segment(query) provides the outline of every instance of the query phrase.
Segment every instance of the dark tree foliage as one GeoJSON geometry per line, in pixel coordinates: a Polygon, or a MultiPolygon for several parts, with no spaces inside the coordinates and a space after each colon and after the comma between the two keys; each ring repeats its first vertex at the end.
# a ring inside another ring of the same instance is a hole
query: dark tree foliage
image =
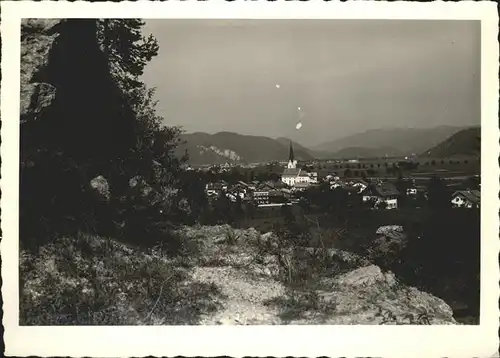
{"type": "Polygon", "coordinates": [[[224,224],[228,223],[230,224],[234,222],[234,215],[230,199],[224,193],[220,193],[214,203],[213,208],[212,215],[213,213],[213,219],[216,224],[224,224]]]}
{"type": "Polygon", "coordinates": [[[280,245],[284,247],[291,247],[307,245],[310,239],[309,231],[308,230],[307,225],[297,220],[297,216],[294,212],[291,206],[286,205],[281,207],[281,215],[283,219],[283,224],[279,223],[274,226],[274,231],[277,235],[279,239],[280,245]]]}
{"type": "Polygon", "coordinates": [[[395,184],[396,188],[397,189],[399,193],[398,200],[398,207],[404,207],[408,204],[407,189],[409,188],[410,184],[409,182],[405,180],[401,175],[397,180],[395,184]]]}
{"type": "Polygon", "coordinates": [[[145,23],[142,19],[102,19],[98,21],[98,38],[103,48],[104,53],[108,56],[111,70],[119,80],[121,85],[124,90],[132,90],[143,85],[138,79],[143,73],[145,66],[158,54],[159,46],[156,39],[151,35],[144,37],[141,30],[145,23]]]}
{"type": "Polygon", "coordinates": [[[45,67],[34,75],[31,81],[49,84],[55,88],[55,99],[36,121],[21,117],[20,225],[22,238],[33,237],[38,241],[43,237],[55,236],[54,233],[69,233],[79,230],[92,231],[112,235],[114,223],[132,222],[150,228],[161,220],[159,213],[168,206],[161,198],[165,188],[174,184],[182,163],[172,153],[179,142],[179,129],[161,126],[162,119],[155,112],[154,90],[146,88],[139,78],[145,66],[158,53],[158,44],[152,36],[144,38],[141,33],[142,21],[134,19],[106,20],[70,19],[58,25],[59,36],[49,52],[45,67]],[[138,175],[158,193],[153,199],[132,195],[128,180],[138,175]],[[106,203],[90,186],[90,180],[100,174],[108,181],[111,196],[106,203]]]}
{"type": "Polygon", "coordinates": [[[193,171],[185,171],[181,173],[179,182],[180,184],[180,188],[188,202],[190,209],[189,215],[185,215],[182,221],[186,224],[205,223],[210,219],[208,218],[209,212],[209,204],[205,189],[205,182],[202,177],[201,173],[193,171]]]}
{"type": "Polygon", "coordinates": [[[479,317],[480,261],[480,211],[476,209],[455,209],[438,212],[430,212],[426,220],[417,228],[410,230],[411,237],[401,257],[401,265],[392,269],[410,284],[428,291],[446,300],[457,300],[465,302],[468,306],[467,315],[479,317]]]}
{"type": "Polygon", "coordinates": [[[430,180],[427,186],[428,196],[428,204],[431,209],[446,209],[451,207],[451,194],[448,189],[444,180],[437,177],[433,176],[430,180]]]}

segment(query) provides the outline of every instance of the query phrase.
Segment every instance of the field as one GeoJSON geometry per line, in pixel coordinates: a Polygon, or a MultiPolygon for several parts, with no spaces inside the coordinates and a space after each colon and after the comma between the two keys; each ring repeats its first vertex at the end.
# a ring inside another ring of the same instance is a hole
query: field
{"type": "MultiPolygon", "coordinates": [[[[401,173],[406,176],[425,177],[429,177],[434,174],[445,177],[469,176],[480,173],[480,161],[478,157],[472,156],[462,156],[450,158],[428,158],[424,157],[411,160],[418,165],[414,168],[401,166],[402,170],[401,173]]],[[[312,166],[321,173],[335,172],[341,176],[357,177],[366,176],[379,177],[396,176],[400,173],[396,173],[393,168],[402,162],[409,162],[404,158],[384,158],[380,159],[361,159],[357,162],[325,160],[319,162],[312,166]]]]}

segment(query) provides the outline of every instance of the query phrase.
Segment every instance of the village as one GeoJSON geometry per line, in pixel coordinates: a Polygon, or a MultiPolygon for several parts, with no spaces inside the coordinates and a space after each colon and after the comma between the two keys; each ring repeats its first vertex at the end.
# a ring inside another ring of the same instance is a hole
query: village
{"type": "MultiPolygon", "coordinates": [[[[244,204],[252,204],[259,208],[299,204],[304,200],[307,192],[316,188],[328,188],[331,192],[338,188],[345,190],[350,195],[357,196],[365,206],[375,209],[397,210],[401,205],[402,197],[407,198],[415,203],[417,207],[428,200],[428,181],[434,178],[443,180],[450,195],[450,206],[458,208],[478,208],[480,204],[480,184],[478,175],[462,175],[449,178],[442,178],[442,173],[448,172],[442,169],[438,169],[424,177],[416,175],[404,175],[400,167],[394,163],[389,166],[391,176],[368,177],[363,171],[361,175],[352,175],[349,165],[353,168],[364,168],[367,164],[361,164],[356,160],[350,160],[343,170],[335,171],[326,171],[319,166],[319,171],[314,170],[314,163],[305,163],[299,166],[295,158],[292,144],[290,143],[289,161],[282,168],[282,175],[276,175],[276,171],[265,180],[254,180],[250,181],[238,180],[227,181],[222,179],[206,183],[205,192],[209,201],[218,198],[222,195],[226,197],[233,203],[240,202],[244,204]],[[399,174],[394,177],[393,172],[399,174]]],[[[227,164],[216,168],[222,174],[231,172],[231,166],[227,164]]],[[[333,168],[340,169],[341,165],[334,163],[333,168]]]]}
{"type": "Polygon", "coordinates": [[[19,98],[5,103],[20,104],[19,129],[4,136],[14,159],[7,161],[9,182],[19,182],[19,191],[1,206],[16,225],[5,234],[15,250],[2,252],[10,266],[4,285],[19,295],[10,299],[13,315],[10,337],[17,326],[333,325],[456,325],[478,325],[482,306],[482,254],[491,235],[484,235],[486,206],[479,203],[491,180],[481,181],[481,167],[492,166],[488,157],[481,162],[481,123],[480,102],[458,94],[478,93],[483,88],[469,78],[456,83],[458,74],[480,74],[480,56],[448,73],[451,62],[459,64],[466,54],[454,52],[427,76],[442,54],[443,41],[435,42],[436,50],[424,56],[419,44],[429,44],[444,31],[475,53],[481,40],[479,28],[466,28],[463,35],[447,22],[430,32],[428,23],[406,25],[341,22],[277,21],[230,21],[103,19],[26,19],[10,22],[21,26],[21,65],[19,98]],[[407,32],[396,45],[394,35],[407,32]],[[435,84],[420,82],[423,77],[436,80],[435,84]]]}

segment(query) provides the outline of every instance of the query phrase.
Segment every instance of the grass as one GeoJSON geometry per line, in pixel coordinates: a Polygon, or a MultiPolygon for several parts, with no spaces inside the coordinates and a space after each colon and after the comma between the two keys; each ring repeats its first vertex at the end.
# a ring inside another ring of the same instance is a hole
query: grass
{"type": "Polygon", "coordinates": [[[79,234],[76,238],[62,238],[51,244],[41,247],[37,255],[22,251],[20,261],[20,325],[140,325],[163,324],[196,324],[201,314],[216,310],[215,298],[220,295],[215,285],[192,282],[189,278],[189,271],[175,266],[156,251],[143,252],[110,239],[83,234],[79,234]]]}
{"type": "Polygon", "coordinates": [[[229,245],[235,245],[237,244],[239,240],[241,235],[231,228],[228,228],[226,232],[225,233],[225,242],[229,245]]]}
{"type": "Polygon", "coordinates": [[[403,296],[410,293],[399,280],[391,286],[357,287],[354,296],[351,289],[341,288],[335,277],[370,263],[367,260],[351,253],[324,247],[331,232],[317,232],[309,238],[318,245],[309,247],[310,242],[295,239],[289,231],[279,231],[273,235],[262,235],[250,230],[244,231],[224,226],[187,228],[177,231],[175,238],[178,248],[176,255],[167,247],[157,246],[150,249],[129,246],[108,238],[83,234],[70,238],[61,238],[43,246],[35,253],[22,250],[20,260],[20,325],[154,325],[197,324],[224,306],[224,302],[233,299],[222,294],[221,290],[227,291],[220,277],[209,275],[200,280],[200,273],[217,272],[206,267],[227,267],[240,273],[242,282],[250,275],[256,275],[279,281],[285,293],[266,302],[275,309],[283,323],[297,321],[326,322],[334,315],[355,315],[362,311],[373,311],[374,307],[383,306],[378,319],[381,323],[424,324],[431,320],[426,312],[413,312],[411,317],[404,318],[398,312],[406,313],[412,297],[403,296]],[[396,320],[389,312],[396,312],[396,320]]]}
{"type": "Polygon", "coordinates": [[[271,299],[265,302],[265,305],[277,307],[280,311],[279,316],[283,323],[287,324],[294,320],[298,320],[313,316],[320,321],[335,313],[336,307],[335,302],[326,301],[319,296],[316,291],[310,291],[304,292],[302,291],[290,290],[287,295],[271,299]]]}

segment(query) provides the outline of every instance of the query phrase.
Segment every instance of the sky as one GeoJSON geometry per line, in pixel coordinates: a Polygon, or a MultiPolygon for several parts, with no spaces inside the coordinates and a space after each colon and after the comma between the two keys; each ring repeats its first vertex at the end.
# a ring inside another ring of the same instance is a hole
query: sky
{"type": "Polygon", "coordinates": [[[480,125],[480,21],[432,20],[201,20],[163,19],[145,21],[144,34],[154,34],[160,44],[159,54],[146,67],[143,79],[148,86],[156,87],[157,108],[166,125],[179,125],[187,132],[208,132],[230,131],[244,134],[291,138],[307,145],[313,145],[371,129],[391,127],[430,127],[440,125],[480,125]],[[303,126],[299,131],[295,129],[299,120],[303,126]]]}

